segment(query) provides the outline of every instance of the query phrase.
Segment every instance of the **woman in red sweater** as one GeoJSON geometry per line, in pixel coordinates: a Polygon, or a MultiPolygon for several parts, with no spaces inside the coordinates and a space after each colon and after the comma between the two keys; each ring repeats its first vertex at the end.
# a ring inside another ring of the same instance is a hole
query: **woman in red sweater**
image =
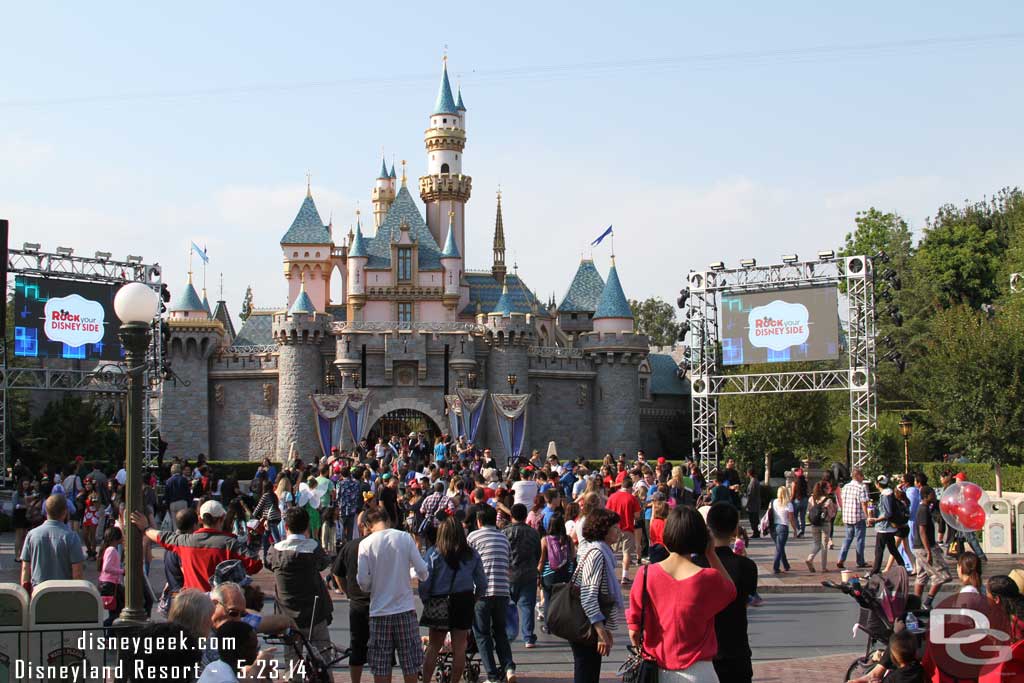
{"type": "Polygon", "coordinates": [[[661,671],[660,680],[693,683],[719,683],[712,662],[718,648],[715,632],[715,615],[735,599],[737,593],[735,585],[715,552],[714,545],[702,516],[691,506],[679,506],[668,514],[664,531],[664,543],[671,555],[663,561],[649,565],[641,571],[646,574],[646,595],[644,590],[645,578],[638,574],[634,581],[630,596],[627,618],[630,640],[638,649],[641,612],[644,616],[642,649],[647,657],[656,661],[661,671]],[[705,554],[710,568],[701,568],[689,559],[691,554],[705,554]]]}

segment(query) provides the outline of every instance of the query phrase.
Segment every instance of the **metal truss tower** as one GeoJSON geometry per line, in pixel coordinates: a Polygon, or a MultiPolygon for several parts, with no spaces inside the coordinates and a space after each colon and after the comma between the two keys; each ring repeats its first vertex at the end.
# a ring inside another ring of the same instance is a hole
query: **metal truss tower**
{"type": "Polygon", "coordinates": [[[850,460],[852,466],[862,466],[869,456],[868,438],[877,421],[874,277],[874,266],[870,257],[854,256],[733,269],[720,268],[690,272],[688,276],[690,333],[687,354],[691,384],[692,436],[695,454],[706,477],[717,468],[719,453],[718,397],[725,395],[827,391],[848,391],[850,398],[850,460]],[[841,369],[753,374],[721,374],[718,297],[723,294],[750,293],[845,284],[847,306],[846,367],[841,369]]]}
{"type": "MultiPolygon", "coordinates": [[[[124,261],[110,260],[110,253],[98,252],[93,258],[77,256],[69,249],[52,253],[39,251],[39,246],[26,244],[22,250],[10,249],[8,255],[8,274],[15,276],[21,275],[41,278],[118,285],[128,282],[140,282],[160,293],[162,282],[162,270],[159,264],[144,264],[141,257],[130,256],[124,261]]],[[[7,476],[9,417],[7,401],[9,390],[35,390],[89,392],[122,400],[127,390],[127,379],[123,363],[102,361],[88,369],[60,369],[40,367],[8,367],[9,349],[3,349],[0,380],[0,477],[7,476]]],[[[146,467],[155,462],[159,451],[160,404],[162,353],[161,325],[157,322],[152,327],[152,339],[147,355],[143,421],[143,458],[146,467]]]]}

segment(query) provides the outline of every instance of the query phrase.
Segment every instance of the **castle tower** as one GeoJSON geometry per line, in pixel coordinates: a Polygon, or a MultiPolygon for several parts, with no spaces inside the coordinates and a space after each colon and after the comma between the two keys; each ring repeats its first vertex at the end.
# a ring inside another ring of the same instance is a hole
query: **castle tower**
{"type": "Polygon", "coordinates": [[[210,454],[210,409],[207,391],[209,376],[209,358],[223,346],[225,333],[224,325],[209,314],[192,284],[190,272],[187,284],[170,305],[168,322],[172,334],[168,349],[168,359],[177,377],[187,382],[165,382],[161,395],[161,435],[167,442],[173,444],[177,454],[183,457],[193,458],[200,453],[210,454]]]}
{"type": "Polygon", "coordinates": [[[385,162],[382,157],[381,170],[371,194],[375,228],[379,228],[396,196],[396,185],[393,166],[389,173],[385,162]]]}
{"type": "Polygon", "coordinates": [[[419,179],[420,196],[426,206],[426,223],[437,244],[443,244],[445,240],[444,227],[450,222],[454,226],[456,246],[461,254],[466,253],[464,229],[465,223],[465,204],[471,195],[471,177],[462,174],[462,158],[466,140],[464,121],[465,107],[460,110],[453,97],[447,70],[447,58],[445,57],[437,99],[425,135],[428,165],[428,173],[419,179]],[[455,212],[454,221],[449,221],[449,211],[455,212]]]}
{"type": "Polygon", "coordinates": [[[634,333],[632,313],[619,280],[613,257],[610,271],[594,315],[594,332],[580,334],[580,344],[585,356],[591,360],[595,371],[593,408],[594,448],[597,452],[632,452],[640,446],[639,415],[640,396],[639,365],[648,355],[649,341],[645,335],[634,333]]]}
{"type": "Polygon", "coordinates": [[[305,283],[300,280],[300,289],[290,309],[274,315],[272,331],[274,340],[278,345],[278,373],[277,458],[282,461],[286,460],[293,442],[299,456],[306,462],[315,461],[321,453],[308,396],[319,388],[324,374],[324,362],[321,349],[328,331],[328,318],[316,311],[314,302],[305,289],[305,283]]]}
{"type": "Polygon", "coordinates": [[[493,243],[493,251],[492,274],[495,279],[499,284],[504,282],[505,275],[507,271],[505,263],[505,243],[501,202],[501,192],[499,188],[497,195],[497,205],[493,243]]]}
{"type": "Polygon", "coordinates": [[[347,255],[348,265],[348,283],[347,320],[352,321],[362,320],[362,309],[366,301],[365,269],[369,257],[361,230],[361,225],[357,211],[357,223],[355,235],[352,239],[347,255]]]}
{"type": "Polygon", "coordinates": [[[289,284],[288,308],[294,303],[304,281],[308,295],[317,311],[323,312],[330,300],[330,280],[332,269],[332,253],[333,243],[329,227],[323,223],[312,197],[310,185],[307,177],[307,193],[293,222],[280,241],[283,257],[285,277],[289,284]]]}
{"type": "Polygon", "coordinates": [[[443,270],[444,285],[443,304],[452,314],[452,318],[454,321],[454,310],[459,302],[462,270],[462,259],[455,242],[454,235],[454,229],[451,223],[454,221],[454,211],[449,211],[449,229],[440,260],[443,270]]]}

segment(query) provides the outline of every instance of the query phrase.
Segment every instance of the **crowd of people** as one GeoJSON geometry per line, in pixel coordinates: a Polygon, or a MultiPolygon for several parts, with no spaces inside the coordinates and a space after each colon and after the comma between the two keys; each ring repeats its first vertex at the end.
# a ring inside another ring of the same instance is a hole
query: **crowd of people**
{"type": "Polygon", "coordinates": [[[952,577],[945,563],[943,543],[953,538],[936,511],[938,494],[921,474],[907,475],[900,484],[878,476],[878,505],[874,505],[860,469],[841,488],[830,471],[811,486],[800,468],[776,493],[762,516],[762,483],[752,470],[742,479],[731,459],[706,482],[695,462],[607,455],[598,464],[534,452],[500,469],[490,450],[442,437],[431,446],[421,433],[327,455],[308,463],[297,456],[280,468],[265,460],[248,482],[216,474],[202,456],[194,464],[174,458],[162,483],[155,471],[144,476],[144,512],[124,516],[124,469],[108,477],[101,466],[77,460],[52,477],[47,471],[20,479],[15,496],[15,527],[25,589],[51,578],[81,578],[85,560],[96,560],[100,589],[112,623],[124,606],[122,546],[127,523],[143,532],[146,574],[153,553],[163,549],[164,589],[160,595],[146,595],[145,610],[154,610],[191,637],[234,634],[241,650],[201,652],[201,683],[257,676],[272,655],[254,645],[257,635],[297,631],[319,650],[329,649],[334,597],[348,597],[349,672],[357,683],[368,665],[375,681],[389,680],[396,665],[407,682],[430,679],[443,652],[450,657],[452,680],[459,681],[470,653],[477,653],[487,680],[515,682],[517,668],[512,643],[520,639],[528,650],[560,615],[555,593],[567,583],[579,589],[579,605],[590,625],[585,637],[571,639],[576,682],[596,681],[625,621],[629,642],[673,681],[748,681],[753,679],[746,610],[759,604],[757,567],[744,551],[751,539],[770,534],[775,544],[774,571],[790,571],[786,550],[789,534],[812,537],[806,570],[826,572],[837,517],[847,530],[836,566],[841,570],[855,541],[858,568],[866,569],[864,541],[867,524],[877,529],[873,572],[881,571],[883,558],[909,565],[926,606],[952,577]],[[273,573],[277,611],[264,615],[264,594],[251,577],[262,571],[273,573]]]}

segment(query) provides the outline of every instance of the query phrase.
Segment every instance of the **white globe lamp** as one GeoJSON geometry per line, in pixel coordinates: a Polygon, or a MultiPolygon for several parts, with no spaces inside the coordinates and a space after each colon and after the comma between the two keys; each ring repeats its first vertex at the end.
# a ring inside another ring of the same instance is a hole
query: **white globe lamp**
{"type": "Polygon", "coordinates": [[[146,285],[138,282],[131,282],[122,286],[115,296],[114,303],[115,312],[122,323],[144,323],[149,324],[157,314],[159,303],[159,295],[153,289],[146,285]]]}

